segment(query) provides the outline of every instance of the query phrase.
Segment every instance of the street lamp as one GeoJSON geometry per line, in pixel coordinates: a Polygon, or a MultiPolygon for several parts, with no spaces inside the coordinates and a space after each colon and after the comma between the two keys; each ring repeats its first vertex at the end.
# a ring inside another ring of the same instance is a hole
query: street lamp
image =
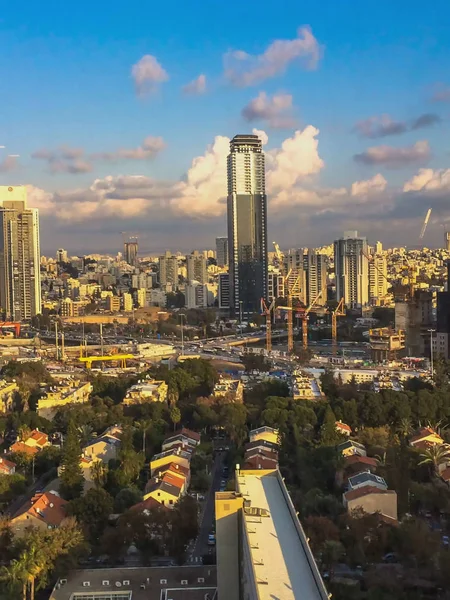
{"type": "Polygon", "coordinates": [[[432,380],[434,376],[434,372],[433,353],[433,334],[436,330],[431,328],[427,330],[430,334],[430,354],[431,378],[432,380]]]}
{"type": "Polygon", "coordinates": [[[181,331],[181,354],[183,357],[184,353],[184,340],[183,319],[185,318],[185,314],[184,313],[180,313],[181,331]]]}

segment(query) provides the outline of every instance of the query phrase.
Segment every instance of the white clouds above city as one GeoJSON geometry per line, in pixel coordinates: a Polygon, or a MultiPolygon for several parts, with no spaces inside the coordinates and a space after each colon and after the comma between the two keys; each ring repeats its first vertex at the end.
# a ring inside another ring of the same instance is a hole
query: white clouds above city
{"type": "Polygon", "coordinates": [[[248,122],[253,122],[258,121],[265,122],[270,127],[278,129],[290,129],[296,126],[296,121],[293,115],[293,98],[291,94],[286,94],[282,93],[269,96],[264,92],[260,92],[257,97],[252,99],[242,110],[242,117],[248,122]]]}
{"type": "Polygon", "coordinates": [[[204,74],[200,74],[199,76],[187,84],[183,86],[182,90],[184,94],[189,95],[203,95],[206,91],[206,77],[204,74]]]}
{"type": "Polygon", "coordinates": [[[398,147],[383,145],[370,147],[363,152],[355,155],[354,158],[355,161],[366,165],[382,165],[394,169],[399,168],[416,163],[424,163],[428,161],[431,155],[431,150],[428,141],[424,140],[416,142],[413,146],[398,147]]]}
{"type": "Polygon", "coordinates": [[[144,96],[152,93],[156,91],[159,85],[169,80],[169,76],[165,69],[161,65],[158,61],[155,56],[148,54],[142,57],[137,63],[133,65],[131,72],[134,82],[136,92],[138,96],[144,96]]]}

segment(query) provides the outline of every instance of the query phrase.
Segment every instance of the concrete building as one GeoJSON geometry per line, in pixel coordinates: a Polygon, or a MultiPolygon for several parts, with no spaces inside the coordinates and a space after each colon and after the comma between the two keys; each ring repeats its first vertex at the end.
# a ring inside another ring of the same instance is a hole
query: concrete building
{"type": "Polygon", "coordinates": [[[149,380],[142,383],[138,383],[127,390],[123,403],[125,405],[141,404],[141,403],[157,401],[158,402],[167,402],[167,395],[168,385],[163,381],[149,380]]]}
{"type": "Polygon", "coordinates": [[[27,207],[27,194],[25,186],[0,186],[0,311],[5,314],[7,320],[20,321],[41,313],[40,256],[39,225],[39,217],[37,209],[27,207]]]}
{"type": "Polygon", "coordinates": [[[168,285],[171,286],[171,290],[176,290],[178,287],[178,278],[179,272],[178,257],[173,255],[172,255],[170,251],[166,251],[165,254],[159,257],[159,281],[162,288],[165,289],[168,285]]]}
{"type": "Polygon", "coordinates": [[[373,362],[379,362],[390,361],[396,358],[405,348],[405,333],[403,329],[395,330],[388,328],[369,329],[369,338],[372,358],[373,362]]]}
{"type": "Polygon", "coordinates": [[[202,284],[199,282],[194,280],[190,282],[190,284],[186,285],[185,292],[186,307],[189,309],[202,308],[207,308],[208,304],[208,289],[206,284],[202,284]]]}
{"type": "Polygon", "coordinates": [[[217,237],[216,240],[216,261],[218,266],[221,267],[228,266],[229,262],[228,255],[228,237],[217,237]]]}
{"type": "Polygon", "coordinates": [[[227,206],[229,257],[230,279],[230,307],[234,315],[241,313],[247,317],[260,310],[261,298],[267,298],[267,199],[265,189],[265,160],[260,138],[256,135],[237,135],[230,141],[230,151],[227,162],[228,193],[227,206]]]}
{"type": "Polygon", "coordinates": [[[324,306],[327,301],[327,280],[328,260],[326,255],[309,248],[303,255],[303,268],[306,274],[306,285],[305,304],[308,306],[313,303],[317,306],[324,306]]]}
{"type": "Polygon", "coordinates": [[[218,301],[219,309],[230,309],[230,292],[229,273],[219,273],[218,296],[218,301]]]}
{"type": "Polygon", "coordinates": [[[124,258],[127,263],[132,266],[137,266],[138,244],[137,239],[136,241],[129,241],[124,243],[124,258]]]}
{"type": "Polygon", "coordinates": [[[111,312],[119,312],[120,310],[120,304],[121,304],[119,296],[109,296],[107,299],[107,309],[111,312]]]}
{"type": "Polygon", "coordinates": [[[59,262],[67,263],[68,261],[68,255],[67,251],[61,248],[62,249],[58,249],[56,255],[56,261],[59,262]]]}
{"type": "Polygon", "coordinates": [[[450,253],[450,232],[445,232],[445,246],[444,246],[448,253],[449,251],[450,253]]]}
{"type": "Polygon", "coordinates": [[[4,380],[0,380],[0,412],[4,414],[7,413],[12,412],[14,408],[14,402],[15,398],[19,396],[19,386],[15,381],[11,382],[4,380]]]}
{"type": "Polygon", "coordinates": [[[286,274],[290,274],[288,281],[288,288],[292,293],[293,297],[298,299],[304,304],[306,304],[307,293],[306,284],[306,272],[304,268],[304,253],[303,249],[291,249],[284,257],[284,269],[286,274]]]}
{"type": "Polygon", "coordinates": [[[285,296],[284,289],[284,282],[283,277],[279,271],[268,271],[268,302],[271,303],[275,299],[285,296]]]}
{"type": "Polygon", "coordinates": [[[440,355],[447,359],[450,358],[450,261],[447,261],[447,268],[448,272],[447,277],[447,291],[438,292],[437,297],[437,315],[436,332],[433,338],[434,346],[433,350],[436,355],[440,355]]]}
{"type": "Polygon", "coordinates": [[[130,293],[126,292],[125,292],[122,297],[122,303],[124,312],[130,312],[132,311],[134,306],[133,299],[132,295],[130,293]]]}
{"type": "Polygon", "coordinates": [[[395,330],[405,330],[405,341],[406,351],[409,356],[430,356],[430,329],[435,327],[433,312],[433,293],[429,291],[416,290],[412,299],[404,302],[395,302],[395,330]]]}
{"type": "Polygon", "coordinates": [[[137,303],[139,308],[145,307],[147,303],[147,290],[144,288],[138,288],[136,294],[137,303]]]}
{"type": "Polygon", "coordinates": [[[213,391],[213,395],[218,398],[223,398],[227,397],[230,402],[241,403],[243,402],[243,395],[244,387],[240,379],[232,379],[224,378],[222,375],[219,380],[215,385],[213,391]]]}
{"type": "Polygon", "coordinates": [[[385,255],[374,255],[372,259],[369,263],[369,299],[372,305],[380,305],[380,300],[386,297],[388,284],[387,281],[387,260],[385,255]]]}
{"type": "Polygon", "coordinates": [[[195,251],[186,257],[187,269],[187,278],[188,284],[194,281],[196,281],[203,285],[203,284],[207,284],[208,280],[207,267],[207,261],[204,255],[199,253],[198,251],[195,251]]]}
{"type": "Polygon", "coordinates": [[[38,399],[37,404],[37,411],[39,415],[51,421],[60,407],[72,404],[83,404],[88,402],[93,388],[91,383],[74,379],[52,384],[45,392],[43,396],[38,399]]]}
{"type": "Polygon", "coordinates": [[[344,237],[334,242],[334,256],[336,279],[336,296],[338,300],[344,299],[345,306],[352,308],[360,308],[366,306],[369,300],[369,262],[367,256],[367,243],[366,239],[358,236],[357,231],[349,231],[344,233],[344,237]]]}
{"type": "Polygon", "coordinates": [[[277,469],[240,470],[236,472],[236,492],[216,492],[216,539],[218,596],[227,600],[267,600],[272,599],[295,600],[301,598],[309,600],[328,600],[328,594],[313,556],[308,542],[280,473],[277,469]]]}

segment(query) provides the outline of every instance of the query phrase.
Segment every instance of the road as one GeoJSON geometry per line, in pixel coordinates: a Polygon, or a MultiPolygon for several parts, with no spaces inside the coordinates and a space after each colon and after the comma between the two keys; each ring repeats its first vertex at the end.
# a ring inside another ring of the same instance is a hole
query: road
{"type": "Polygon", "coordinates": [[[208,553],[209,548],[208,543],[208,536],[211,531],[215,516],[215,493],[220,490],[220,484],[222,477],[222,471],[226,453],[224,452],[219,452],[216,456],[213,466],[212,473],[211,485],[206,498],[200,524],[199,533],[194,548],[192,556],[195,560],[196,556],[199,558],[208,553]]]}

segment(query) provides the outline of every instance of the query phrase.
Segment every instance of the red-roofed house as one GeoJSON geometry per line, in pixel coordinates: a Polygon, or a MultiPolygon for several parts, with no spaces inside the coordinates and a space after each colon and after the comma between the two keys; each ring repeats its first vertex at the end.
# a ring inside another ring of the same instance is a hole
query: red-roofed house
{"type": "Polygon", "coordinates": [[[275,458],[270,458],[262,454],[256,454],[245,458],[243,469],[246,470],[256,470],[261,469],[268,470],[277,469],[278,465],[278,460],[275,458]]]}
{"type": "Polygon", "coordinates": [[[409,441],[410,445],[419,449],[425,449],[437,445],[441,445],[444,441],[440,435],[430,427],[422,427],[416,435],[412,436],[409,441]]]}
{"type": "Polygon", "coordinates": [[[49,438],[48,440],[48,435],[36,429],[31,432],[29,437],[23,442],[30,447],[35,447],[39,449],[43,449],[45,447],[50,445],[49,438]]]}
{"type": "Polygon", "coordinates": [[[5,475],[11,475],[15,473],[16,464],[13,462],[5,458],[1,457],[0,460],[0,474],[5,475]]]}
{"type": "Polygon", "coordinates": [[[142,512],[148,510],[156,508],[163,508],[169,511],[169,507],[159,502],[153,497],[149,496],[147,499],[140,502],[132,506],[130,509],[131,510],[142,512]]]}
{"type": "Polygon", "coordinates": [[[10,446],[9,451],[11,453],[20,453],[25,454],[30,457],[30,458],[34,456],[39,452],[39,448],[30,446],[21,441],[18,441],[14,443],[14,444],[10,446]]]}
{"type": "Polygon", "coordinates": [[[24,503],[16,512],[11,519],[11,529],[14,534],[20,536],[30,527],[36,527],[44,530],[58,528],[66,517],[66,512],[65,508],[68,503],[60,497],[58,493],[53,491],[37,494],[30,500],[24,503]]]}
{"type": "Polygon", "coordinates": [[[393,490],[383,489],[369,485],[349,490],[343,496],[343,503],[349,513],[356,510],[362,510],[366,513],[371,514],[378,513],[390,519],[397,520],[397,493],[393,490]]]}
{"type": "Polygon", "coordinates": [[[170,473],[171,475],[179,478],[186,482],[186,489],[190,486],[190,469],[176,463],[170,463],[165,465],[156,471],[154,472],[154,476],[162,478],[165,473],[170,473]]]}
{"type": "Polygon", "coordinates": [[[337,421],[335,425],[336,431],[344,435],[349,436],[351,435],[352,431],[351,427],[341,421],[337,421]]]}

